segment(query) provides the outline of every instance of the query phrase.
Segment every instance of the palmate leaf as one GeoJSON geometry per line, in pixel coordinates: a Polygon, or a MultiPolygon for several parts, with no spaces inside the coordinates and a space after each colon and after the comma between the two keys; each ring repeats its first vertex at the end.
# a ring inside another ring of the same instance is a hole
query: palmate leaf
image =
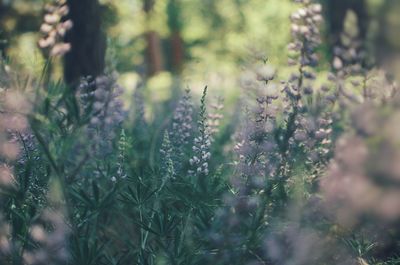
{"type": "Polygon", "coordinates": [[[144,221],[143,222],[137,221],[132,221],[136,224],[141,228],[157,236],[161,236],[161,234],[157,231],[156,230],[151,228],[148,224],[148,222],[144,221]]]}
{"type": "Polygon", "coordinates": [[[68,191],[73,197],[75,199],[79,202],[86,208],[91,210],[95,210],[99,211],[107,209],[108,207],[112,205],[113,201],[116,198],[117,190],[116,186],[109,191],[102,194],[96,181],[92,181],[92,195],[88,193],[88,192],[81,188],[72,188],[68,191]]]}
{"type": "Polygon", "coordinates": [[[105,244],[98,245],[97,241],[91,243],[88,239],[88,235],[86,235],[81,237],[75,236],[72,241],[71,247],[72,251],[72,260],[74,264],[91,265],[98,265],[101,258],[103,254],[103,249],[105,248],[105,244]]]}
{"type": "Polygon", "coordinates": [[[158,190],[158,188],[154,189],[151,189],[150,187],[139,184],[139,186],[138,184],[134,190],[131,186],[126,187],[129,190],[120,194],[121,199],[120,200],[128,204],[132,204],[135,206],[141,206],[147,202],[155,195],[158,190]]]}
{"type": "Polygon", "coordinates": [[[94,209],[96,204],[85,192],[83,189],[79,189],[71,188],[69,192],[73,197],[75,199],[83,205],[86,207],[84,208],[94,209]]]}

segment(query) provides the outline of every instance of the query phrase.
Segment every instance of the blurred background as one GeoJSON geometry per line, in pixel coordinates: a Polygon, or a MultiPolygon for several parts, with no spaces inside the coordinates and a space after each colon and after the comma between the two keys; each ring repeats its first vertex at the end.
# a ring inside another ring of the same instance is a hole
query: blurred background
{"type": "MultiPolygon", "coordinates": [[[[298,82],[299,91],[304,91],[304,98],[308,108],[301,108],[300,96],[293,96],[292,89],[282,92],[282,103],[278,102],[269,107],[266,101],[274,99],[277,86],[270,86],[272,93],[257,99],[248,109],[242,108],[238,99],[243,95],[244,101],[246,96],[240,93],[245,86],[240,86],[247,81],[246,74],[252,71],[256,80],[263,82],[263,88],[273,78],[287,80],[302,80],[306,75],[301,66],[296,72],[300,72],[301,78],[295,76],[293,69],[288,64],[288,59],[299,58],[287,49],[291,39],[291,32],[299,40],[305,36],[304,31],[298,29],[296,34],[296,23],[291,23],[290,17],[295,21],[292,14],[308,14],[303,8],[299,10],[294,0],[52,0],[0,0],[0,55],[4,61],[8,62],[6,71],[19,73],[17,82],[31,84],[30,88],[37,84],[44,92],[43,106],[36,107],[36,99],[43,94],[36,93],[32,104],[35,108],[31,123],[34,130],[32,138],[40,136],[38,143],[47,148],[45,153],[50,159],[53,152],[56,158],[53,166],[58,176],[58,167],[67,177],[70,170],[74,176],[82,175],[85,182],[76,181],[77,186],[88,183],[93,174],[99,180],[100,173],[99,164],[104,165],[104,172],[121,172],[121,178],[125,178],[125,173],[120,170],[126,164],[132,172],[138,171],[146,177],[151,186],[158,187],[160,178],[157,171],[159,166],[163,171],[164,162],[182,159],[181,169],[191,168],[194,158],[205,156],[201,154],[196,156],[196,150],[202,150],[204,144],[199,147],[188,144],[182,149],[170,149],[167,129],[170,122],[175,120],[173,110],[178,108],[173,106],[186,87],[192,89],[196,103],[206,85],[211,98],[206,99],[213,103],[218,96],[223,96],[224,102],[218,100],[209,107],[211,116],[205,117],[205,94],[199,111],[197,104],[193,110],[188,93],[181,109],[185,109],[189,123],[184,118],[178,121],[189,124],[188,135],[192,136],[192,113],[200,114],[198,129],[203,142],[205,141],[206,121],[214,116],[218,126],[220,118],[222,126],[213,142],[216,147],[206,154],[204,160],[207,167],[205,175],[208,175],[208,161],[212,152],[210,169],[218,168],[215,174],[220,179],[236,177],[233,167],[240,168],[241,164],[235,165],[231,157],[237,146],[248,149],[242,152],[251,159],[245,158],[244,169],[240,169],[238,175],[249,170],[245,175],[263,176],[270,174],[275,177],[282,170],[282,175],[287,175],[288,183],[297,187],[291,191],[295,202],[293,217],[289,207],[290,218],[302,220],[302,203],[312,197],[318,188],[319,175],[329,175],[321,186],[331,205],[338,206],[351,206],[343,209],[350,211],[338,211],[338,216],[342,217],[348,214],[349,218],[344,218],[351,230],[359,213],[369,213],[369,206],[375,212],[388,210],[383,214],[394,218],[395,222],[387,226],[393,229],[386,229],[387,223],[383,222],[378,230],[375,226],[376,220],[360,218],[361,222],[365,222],[373,245],[375,234],[380,238],[375,241],[389,242],[383,247],[377,249],[375,256],[384,259],[398,253],[399,223],[398,212],[398,179],[391,180],[399,176],[398,162],[400,155],[396,147],[400,146],[398,130],[398,120],[399,114],[397,102],[393,108],[372,108],[367,104],[360,104],[369,98],[369,86],[385,95],[384,91],[395,92],[392,80],[400,78],[400,6],[400,0],[316,0],[322,4],[324,14],[320,15],[320,6],[316,4],[318,11],[311,17],[303,16],[302,20],[320,21],[325,20],[322,30],[323,43],[318,49],[319,65],[315,67],[316,73],[315,87],[325,93],[313,93],[313,88],[298,82]],[[326,167],[337,138],[348,131],[353,131],[354,137],[348,137],[338,143],[338,148],[334,151],[336,162],[342,167],[326,167]],[[119,92],[114,94],[114,77],[113,73],[117,73],[117,81],[124,89],[122,98],[126,107],[132,110],[125,113],[117,99],[119,92]],[[87,93],[91,105],[84,110],[81,119],[75,96],[71,97],[75,92],[82,98],[87,93]],[[351,89],[363,89],[360,101],[342,88],[344,82],[352,83],[351,89]],[[168,145],[169,153],[182,152],[176,159],[170,157],[158,165],[158,161],[163,161],[159,147],[163,148],[168,145]],[[105,74],[112,82],[94,82],[95,89],[88,80],[85,88],[85,82],[81,82],[84,77],[99,77],[105,74]],[[348,105],[362,108],[352,116],[347,113],[347,104],[336,103],[339,92],[348,105]],[[93,139],[90,129],[81,138],[77,137],[85,128],[81,123],[88,122],[88,126],[94,124],[94,129],[98,138],[93,139]],[[74,154],[82,152],[79,145],[89,141],[88,155],[82,155],[82,165],[74,154]],[[338,92],[331,93],[328,88],[323,86],[330,72],[338,92]],[[366,84],[371,76],[383,73],[386,83],[366,84]],[[317,145],[327,156],[325,161],[316,156],[314,150],[317,145]],[[263,166],[258,169],[258,160],[272,168],[276,166],[278,173],[263,166]],[[255,124],[254,128],[247,128],[246,121],[240,127],[241,118],[255,124]],[[108,101],[114,101],[115,110],[107,112],[108,101]],[[61,89],[57,85],[60,80],[66,83],[68,89],[61,89]],[[261,104],[263,117],[259,123],[260,108],[250,109],[261,104]],[[352,177],[357,172],[351,186],[344,177],[352,177]],[[347,67],[355,72],[345,73],[339,70],[347,67]],[[102,152],[103,142],[112,151],[102,152]],[[382,66],[386,71],[377,73],[372,72],[382,66]],[[349,195],[342,205],[341,194],[349,195]],[[370,156],[363,153],[368,148],[373,151],[370,156]],[[147,173],[147,168],[157,169],[155,173],[147,173]],[[248,110],[255,113],[248,115],[239,115],[248,110]],[[120,126],[120,122],[126,120],[129,126],[120,126]],[[190,154],[192,162],[186,160],[186,154],[190,154]],[[123,129],[119,137],[114,131],[123,129]],[[94,150],[99,153],[92,156],[92,144],[94,150]],[[62,46],[56,46],[55,41],[60,41],[62,46]],[[112,127],[109,131],[104,129],[106,125],[112,127]],[[86,89],[76,89],[80,84],[86,89]],[[219,114],[224,104],[223,116],[219,114]],[[43,43],[50,39],[53,44],[43,43]],[[125,128],[129,137],[125,139],[125,128]],[[259,67],[263,65],[268,61],[267,67],[259,67]],[[36,83],[36,77],[40,77],[40,81],[36,83]],[[51,36],[52,31],[59,35],[51,36]],[[114,154],[112,147],[119,152],[114,154]],[[383,181],[377,181],[382,175],[383,181]],[[358,188],[354,193],[353,186],[358,188]],[[87,160],[85,167],[79,172],[87,160]],[[116,119],[112,114],[118,114],[116,119]],[[112,142],[115,146],[107,145],[112,142]],[[392,111],[396,115],[389,115],[392,111]],[[247,130],[240,131],[241,127],[247,130]],[[48,147],[45,141],[49,141],[48,147]],[[185,153],[187,146],[189,151],[185,153]],[[125,147],[128,151],[125,155],[125,147]],[[74,133],[68,134],[70,130],[74,133]]],[[[279,229],[286,224],[280,219],[288,209],[281,207],[290,201],[284,190],[277,189],[277,195],[271,196],[271,203],[266,207],[257,207],[266,212],[271,205],[271,213],[278,213],[277,218],[272,214],[260,214],[260,227],[264,227],[269,241],[269,224],[274,231],[274,221],[279,229]]],[[[331,247],[319,246],[322,241],[307,230],[293,233],[289,230],[289,240],[298,245],[303,257],[308,258],[308,251],[316,252],[313,245],[304,251],[303,243],[308,241],[317,242],[319,247],[331,251],[331,247]]],[[[81,223],[80,216],[84,228],[93,229],[93,239],[103,230],[96,231],[97,227],[86,221],[86,212],[93,213],[85,210],[83,215],[70,215],[81,223]]],[[[370,251],[363,238],[358,241],[353,239],[351,247],[355,249],[360,260],[357,264],[365,265],[363,257],[364,252],[356,250],[360,246],[370,251]]],[[[22,100],[14,94],[10,94],[14,104],[12,110],[16,112],[23,106],[29,110],[22,112],[30,113],[28,100],[22,100]]],[[[253,217],[252,208],[259,202],[242,204],[242,196],[239,192],[236,208],[247,207],[243,216],[253,217]]],[[[147,219],[152,220],[154,216],[153,207],[157,207],[159,198],[157,194],[148,213],[147,219]]],[[[268,197],[262,188],[254,187],[254,197],[268,197]]],[[[320,229],[330,230],[328,234],[346,234],[335,227],[324,227],[320,229]]],[[[131,206],[133,218],[142,215],[142,206],[137,207],[139,213],[131,206]]],[[[147,235],[137,241],[139,247],[147,244],[147,235]]],[[[96,214],[96,221],[101,225],[103,216],[97,213],[97,208],[92,212],[96,214]]],[[[117,202],[110,210],[124,214],[117,202]]],[[[141,223],[130,231],[143,233],[141,223]]],[[[220,187],[215,188],[215,202],[220,198],[220,187]]],[[[210,207],[210,220],[214,218],[214,201],[210,207]]],[[[115,227],[117,232],[125,227],[120,225],[117,217],[115,227]]],[[[285,183],[278,178],[271,178],[278,180],[276,185],[285,188],[285,183]]],[[[254,178],[254,186],[264,186],[263,182],[254,178]]],[[[93,180],[93,193],[95,198],[99,191],[93,180]]],[[[310,199],[310,206],[305,204],[304,208],[315,209],[314,202],[310,199]]],[[[220,202],[230,207],[231,203],[224,197],[220,202]]],[[[132,183],[138,187],[147,187],[141,181],[132,183]]],[[[310,212],[310,224],[314,226],[314,213],[310,212]]],[[[213,181],[206,185],[219,186],[213,178],[208,178],[213,181]]],[[[104,187],[109,187],[109,179],[104,178],[104,187]]],[[[365,229],[360,225],[358,231],[349,231],[349,235],[365,229]]],[[[14,158],[18,155],[17,145],[14,145],[14,158]]],[[[253,187],[246,196],[252,200],[253,187]]],[[[309,80],[313,79],[314,67],[312,73],[307,73],[309,80]]],[[[288,255],[280,254],[276,257],[286,259],[288,255]]],[[[312,264],[310,263],[287,263],[282,262],[278,264],[312,264]]],[[[110,244],[110,253],[114,253],[114,245],[110,244]]],[[[82,239],[78,228],[76,234],[78,239],[82,239]]],[[[255,235],[244,228],[244,234],[255,235]]],[[[180,221],[185,226],[182,234],[186,233],[186,222],[180,221]]],[[[169,190],[163,196],[169,200],[169,190]]],[[[112,231],[106,224],[104,231],[112,231]]],[[[188,253],[195,253],[190,245],[188,253]]],[[[38,176],[49,174],[38,171],[38,176]]],[[[198,172],[203,169],[195,163],[198,172]]],[[[284,243],[282,253],[288,249],[284,243]]],[[[400,264],[398,263],[372,263],[376,264],[400,264]]],[[[222,217],[221,227],[226,226],[222,217]]],[[[257,238],[255,246],[262,240],[257,238]]],[[[384,96],[378,98],[384,103],[384,96]]],[[[188,182],[189,186],[181,187],[192,187],[192,182],[188,182]]],[[[300,62],[300,65],[313,64],[300,62]]],[[[130,233],[121,232],[129,237],[130,233]]],[[[19,175],[29,176],[25,172],[19,175]]],[[[69,191],[63,191],[66,197],[69,191]]],[[[119,250],[120,246],[116,244],[115,248],[119,250]]],[[[22,198],[21,205],[26,205],[22,198]]],[[[304,48],[308,52],[314,55],[314,51],[308,51],[304,48]]],[[[228,226],[227,234],[231,233],[228,226]]],[[[82,210],[77,208],[77,214],[82,210]]],[[[128,213],[125,218],[131,218],[128,213]]],[[[153,244],[159,244],[156,239],[153,244]]],[[[0,90],[4,84],[0,83],[0,90]]],[[[31,94],[26,93],[28,99],[31,94]]],[[[389,93],[394,97],[396,93],[389,93]]],[[[230,185],[226,185],[221,192],[230,185]]],[[[190,197],[197,197],[188,193],[190,197]]],[[[181,198],[175,200],[180,203],[181,198]]],[[[323,259],[325,253],[321,251],[323,259]]],[[[339,263],[343,264],[356,264],[354,263],[339,263]]],[[[258,225],[254,231],[258,231],[258,225]]],[[[157,188],[157,192],[162,190],[157,188]]]]}
{"type": "MultiPolygon", "coordinates": [[[[288,18],[295,7],[291,0],[105,0],[67,0],[70,7],[69,17],[75,25],[67,34],[65,39],[74,47],[63,60],[52,62],[51,78],[55,80],[64,77],[67,82],[75,83],[80,77],[90,75],[95,76],[106,70],[117,70],[121,84],[130,94],[139,80],[146,81],[146,97],[154,101],[163,101],[172,96],[171,87],[189,87],[197,93],[207,84],[212,90],[222,92],[228,101],[238,96],[237,77],[251,60],[268,60],[283,72],[287,63],[286,45],[290,38],[290,22],[288,18]]],[[[351,27],[364,47],[368,47],[376,58],[392,58],[400,48],[400,34],[398,34],[400,22],[400,0],[320,0],[325,7],[326,19],[324,34],[328,44],[321,48],[322,64],[329,65],[332,60],[332,47],[341,43],[339,39],[345,27],[351,27]]],[[[0,48],[3,58],[10,60],[19,67],[18,71],[34,75],[41,72],[49,55],[38,48],[39,31],[45,12],[44,6],[52,2],[43,0],[0,0],[0,48]]]]}

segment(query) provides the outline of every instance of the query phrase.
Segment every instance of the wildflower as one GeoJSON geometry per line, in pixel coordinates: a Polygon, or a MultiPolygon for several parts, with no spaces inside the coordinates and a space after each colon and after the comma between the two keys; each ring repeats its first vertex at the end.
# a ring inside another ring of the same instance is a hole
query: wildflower
{"type": "Polygon", "coordinates": [[[161,169],[163,178],[163,182],[164,182],[168,179],[175,177],[176,172],[175,174],[174,164],[172,158],[172,154],[173,150],[169,137],[169,133],[165,131],[162,145],[160,151],[162,164],[161,169]]]}
{"type": "Polygon", "coordinates": [[[190,173],[196,176],[207,176],[209,173],[209,158],[210,160],[209,152],[211,144],[211,136],[210,131],[206,109],[206,99],[207,87],[205,87],[201,101],[200,112],[199,116],[198,125],[199,135],[194,138],[194,142],[193,149],[195,155],[192,157],[191,162],[192,169],[190,173]]]}
{"type": "Polygon", "coordinates": [[[279,264],[308,264],[312,265],[323,264],[328,259],[334,262],[333,264],[354,264],[354,263],[349,252],[344,249],[340,244],[333,239],[323,235],[313,228],[304,227],[300,227],[300,225],[292,224],[285,228],[281,231],[273,233],[266,238],[264,242],[264,248],[268,258],[279,264]]]}
{"type": "Polygon", "coordinates": [[[210,108],[211,110],[209,114],[208,115],[208,125],[211,138],[210,140],[213,140],[212,135],[214,135],[219,131],[220,121],[223,117],[223,116],[221,113],[221,112],[223,108],[223,100],[222,98],[218,98],[216,103],[211,105],[210,108]]]}
{"type": "Polygon", "coordinates": [[[61,264],[67,262],[69,257],[67,250],[67,238],[69,234],[69,230],[65,222],[58,211],[45,211],[41,217],[43,222],[51,226],[52,230],[47,232],[42,225],[38,224],[33,225],[30,230],[30,235],[34,241],[40,248],[37,249],[27,250],[23,253],[23,259],[24,263],[30,265],[53,264],[61,264]]]}
{"type": "Polygon", "coordinates": [[[0,186],[4,187],[8,187],[14,184],[14,177],[11,169],[7,164],[0,166],[0,186]]]}
{"type": "Polygon", "coordinates": [[[60,56],[66,53],[71,49],[71,45],[68,43],[62,43],[60,44],[55,44],[52,48],[50,52],[50,55],[53,56],[60,56]]]}
{"type": "Polygon", "coordinates": [[[342,61],[339,57],[335,57],[333,61],[333,66],[335,70],[338,70],[342,69],[343,65],[342,61]]]}
{"type": "Polygon", "coordinates": [[[0,260],[5,260],[11,256],[13,249],[13,243],[10,239],[12,230],[10,224],[6,221],[5,221],[3,216],[1,214],[0,217],[0,260]]]}
{"type": "Polygon", "coordinates": [[[275,70],[270,66],[268,65],[264,65],[258,68],[256,73],[257,75],[257,80],[262,81],[269,81],[273,79],[275,75],[275,70]]]}
{"type": "Polygon", "coordinates": [[[177,106],[175,110],[172,122],[172,126],[170,134],[170,138],[174,146],[180,146],[188,144],[192,134],[193,124],[193,117],[192,119],[193,111],[193,106],[191,100],[190,90],[188,88],[180,101],[179,101],[177,106]]]}
{"type": "Polygon", "coordinates": [[[144,128],[146,124],[145,115],[145,102],[143,92],[143,84],[139,83],[138,83],[135,90],[133,95],[133,99],[135,114],[134,113],[135,117],[136,126],[139,128],[144,128]]]}
{"type": "MultiPolygon", "coordinates": [[[[116,174],[119,180],[120,179],[125,179],[127,176],[125,169],[125,162],[127,149],[129,146],[128,140],[124,129],[122,129],[118,142],[118,151],[117,166],[117,170],[116,174]]],[[[118,179],[115,176],[112,179],[113,183],[114,182],[118,179]]]]}
{"type": "Polygon", "coordinates": [[[87,136],[90,141],[91,148],[95,155],[103,157],[110,154],[112,150],[112,141],[116,135],[116,131],[124,119],[126,115],[120,96],[124,90],[115,81],[116,77],[111,75],[112,76],[100,76],[95,79],[87,78],[82,80],[77,92],[80,99],[80,105],[83,112],[89,122],[86,129],[87,136]]]}
{"type": "MultiPolygon", "coordinates": [[[[352,226],[357,217],[367,213],[381,220],[397,220],[400,216],[399,206],[400,198],[397,183],[400,178],[398,167],[399,151],[396,143],[400,142],[398,135],[393,133],[397,125],[398,112],[397,107],[392,108],[391,112],[385,115],[380,112],[377,107],[370,104],[365,104],[357,108],[363,112],[362,114],[373,118],[363,120],[356,123],[356,130],[353,135],[349,134],[344,136],[337,142],[334,160],[330,164],[326,175],[321,181],[321,188],[326,197],[327,203],[337,212],[338,221],[346,225],[352,226]],[[372,145],[372,139],[379,139],[372,145]]],[[[358,119],[360,115],[355,115],[353,119],[358,119]]]]}
{"type": "Polygon", "coordinates": [[[63,38],[68,30],[72,28],[73,24],[71,20],[62,21],[62,18],[66,16],[69,11],[65,1],[59,0],[53,5],[47,5],[47,13],[44,17],[44,21],[40,28],[40,30],[43,36],[38,43],[40,48],[48,50],[50,52],[50,56],[61,56],[70,51],[71,47],[70,43],[64,43],[63,38]]]}

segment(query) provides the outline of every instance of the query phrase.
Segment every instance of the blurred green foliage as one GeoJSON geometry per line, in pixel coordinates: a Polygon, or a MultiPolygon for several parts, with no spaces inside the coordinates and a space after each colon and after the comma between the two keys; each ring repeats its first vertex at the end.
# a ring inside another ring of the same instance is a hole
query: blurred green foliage
{"type": "MultiPolygon", "coordinates": [[[[191,87],[198,95],[204,85],[208,84],[211,90],[224,91],[227,98],[236,98],[238,89],[236,77],[253,58],[259,56],[268,57],[269,61],[284,72],[287,57],[286,46],[290,37],[290,23],[288,19],[295,5],[289,0],[204,0],[200,1],[190,0],[156,0],[151,11],[147,13],[143,10],[143,0],[100,0],[102,7],[102,19],[109,41],[108,47],[113,59],[109,60],[120,74],[120,81],[129,93],[139,79],[138,73],[143,73],[146,62],[146,32],[153,31],[160,37],[160,47],[162,59],[162,71],[157,75],[150,78],[148,85],[148,91],[155,101],[162,101],[171,96],[170,91],[164,91],[177,83],[171,64],[172,49],[171,38],[172,32],[178,32],[183,41],[184,65],[183,70],[179,75],[184,85],[191,87]]],[[[0,6],[0,17],[2,48],[6,55],[14,60],[16,64],[29,74],[36,75],[43,65],[45,61],[36,44],[39,37],[38,31],[43,15],[43,8],[47,0],[2,0],[0,6]]],[[[373,22],[381,11],[384,0],[368,0],[368,11],[373,22]]],[[[62,75],[61,62],[55,62],[53,78],[58,80],[62,75]]],[[[322,47],[326,57],[325,64],[329,62],[329,47],[322,47]]],[[[388,40],[393,42],[394,35],[388,40]]],[[[393,16],[387,16],[388,21],[393,16]]],[[[328,0],[321,0],[322,4],[328,0]]]]}
{"type": "MultiPolygon", "coordinates": [[[[294,7],[290,1],[274,0],[255,0],[243,1],[239,0],[203,1],[176,0],[166,1],[157,1],[148,19],[142,8],[142,1],[121,0],[117,1],[103,0],[103,25],[107,30],[110,46],[115,55],[116,67],[127,85],[133,85],[128,80],[135,80],[132,76],[145,62],[145,55],[146,43],[143,37],[146,31],[153,30],[160,35],[164,60],[167,64],[169,54],[168,39],[172,30],[180,31],[184,42],[185,66],[182,76],[187,84],[194,85],[199,82],[215,85],[215,89],[235,87],[235,80],[230,80],[241,70],[234,65],[245,63],[254,51],[263,51],[272,55],[269,60],[275,64],[281,65],[286,63],[285,47],[289,37],[289,23],[287,18],[294,7]]],[[[40,0],[20,1],[2,1],[2,9],[7,9],[7,14],[2,14],[1,21],[3,32],[1,37],[7,41],[5,50],[7,55],[11,57],[26,68],[40,68],[37,64],[42,63],[40,51],[35,47],[38,37],[37,32],[41,22],[42,11],[45,1],[40,0]],[[34,21],[27,26],[23,23],[28,15],[34,21]]],[[[163,67],[167,73],[159,75],[164,84],[166,80],[172,83],[172,77],[169,73],[168,64],[163,67]]],[[[54,77],[61,77],[60,73],[54,77]]]]}

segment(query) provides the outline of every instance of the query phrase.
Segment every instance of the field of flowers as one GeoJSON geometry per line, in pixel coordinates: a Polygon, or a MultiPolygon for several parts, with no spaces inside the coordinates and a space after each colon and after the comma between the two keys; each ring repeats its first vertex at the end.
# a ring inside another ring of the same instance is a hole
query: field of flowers
{"type": "Polygon", "coordinates": [[[149,103],[146,99],[146,79],[138,82],[131,96],[119,83],[119,75],[111,63],[100,73],[73,79],[73,72],[66,73],[65,79],[55,80],[49,76],[54,62],[74,51],[74,43],[64,36],[76,25],[68,16],[70,11],[69,2],[59,0],[45,8],[38,45],[49,58],[39,76],[24,75],[12,61],[5,58],[1,61],[0,78],[0,265],[206,265],[400,265],[400,96],[396,72],[372,59],[372,53],[360,39],[360,33],[345,27],[331,54],[331,63],[320,63],[327,41],[323,34],[325,16],[324,5],[307,0],[294,0],[297,9],[289,16],[291,41],[287,44],[288,66],[273,65],[271,58],[277,55],[254,52],[239,77],[233,77],[241,87],[237,101],[227,104],[214,87],[204,83],[202,94],[193,93],[183,82],[172,88],[176,95],[161,103],[149,103]]]}

